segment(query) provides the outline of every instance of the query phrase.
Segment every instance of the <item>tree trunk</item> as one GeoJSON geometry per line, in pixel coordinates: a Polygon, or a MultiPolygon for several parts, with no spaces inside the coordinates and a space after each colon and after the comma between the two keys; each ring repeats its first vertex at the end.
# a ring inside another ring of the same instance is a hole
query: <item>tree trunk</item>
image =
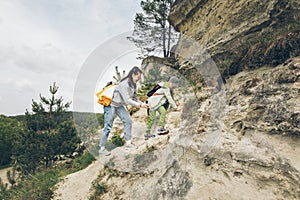
{"type": "Polygon", "coordinates": [[[163,40],[162,38],[163,46],[163,53],[164,57],[168,57],[166,47],[166,31],[164,27],[163,30],[163,34],[162,32],[163,36],[163,40]]]}
{"type": "Polygon", "coordinates": [[[168,58],[170,55],[170,47],[171,43],[170,45],[171,41],[171,26],[169,23],[168,30],[168,46],[167,51],[168,49],[168,58]]]}

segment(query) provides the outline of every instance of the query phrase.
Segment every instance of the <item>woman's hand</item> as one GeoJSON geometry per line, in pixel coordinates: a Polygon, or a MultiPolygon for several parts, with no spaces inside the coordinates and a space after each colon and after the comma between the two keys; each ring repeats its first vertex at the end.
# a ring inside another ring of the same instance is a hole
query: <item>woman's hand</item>
{"type": "Polygon", "coordinates": [[[142,108],[149,108],[149,105],[145,103],[141,103],[140,106],[142,108]]]}

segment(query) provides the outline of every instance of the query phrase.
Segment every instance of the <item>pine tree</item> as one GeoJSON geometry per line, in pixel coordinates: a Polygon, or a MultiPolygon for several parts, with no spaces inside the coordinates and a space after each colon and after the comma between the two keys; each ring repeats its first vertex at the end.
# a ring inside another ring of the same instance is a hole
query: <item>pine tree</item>
{"type": "Polygon", "coordinates": [[[172,6],[175,0],[142,0],[140,5],[143,10],[143,13],[137,13],[135,17],[134,24],[134,29],[132,37],[128,37],[129,40],[134,42],[135,44],[141,51],[139,58],[144,58],[152,54],[163,51],[163,57],[169,57],[171,54],[171,44],[175,42],[178,39],[179,35],[174,29],[167,19],[172,6]]]}
{"type": "Polygon", "coordinates": [[[20,171],[25,175],[32,172],[34,173],[35,170],[42,162],[45,167],[50,167],[59,155],[68,155],[72,154],[80,142],[80,139],[78,138],[74,123],[70,116],[66,112],[72,102],[65,103],[62,97],[57,98],[56,96],[59,88],[54,81],[49,90],[50,94],[50,98],[45,97],[40,94],[40,100],[39,102],[32,100],[32,114],[27,109],[25,118],[26,129],[20,133],[19,141],[15,141],[14,148],[14,153],[13,157],[20,171]]]}
{"type": "Polygon", "coordinates": [[[34,131],[30,131],[30,130],[25,129],[20,131],[18,134],[18,139],[14,141],[13,142],[13,150],[12,159],[14,162],[17,171],[21,172],[25,176],[31,173],[34,173],[37,167],[40,163],[41,162],[44,155],[44,154],[41,150],[40,145],[42,145],[40,138],[39,139],[40,135],[36,134],[34,131]]]}
{"type": "Polygon", "coordinates": [[[12,146],[13,141],[17,140],[18,138],[17,134],[18,130],[22,129],[22,124],[20,123],[15,119],[10,118],[3,115],[0,115],[0,166],[8,165],[11,164],[12,146]]]}

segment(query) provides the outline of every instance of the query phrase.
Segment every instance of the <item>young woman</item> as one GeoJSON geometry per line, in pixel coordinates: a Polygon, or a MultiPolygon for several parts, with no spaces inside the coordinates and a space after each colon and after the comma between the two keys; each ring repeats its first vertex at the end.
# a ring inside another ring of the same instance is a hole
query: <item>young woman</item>
{"type": "Polygon", "coordinates": [[[121,119],[124,124],[124,136],[126,141],[125,148],[128,149],[137,149],[131,142],[131,137],[132,122],[129,114],[125,106],[128,104],[137,107],[144,108],[148,108],[148,105],[142,102],[137,99],[137,91],[136,93],[137,82],[141,79],[142,71],[136,66],[131,69],[126,77],[122,79],[116,88],[114,92],[112,101],[110,105],[104,108],[104,129],[102,133],[102,137],[100,143],[100,147],[99,154],[108,156],[110,153],[105,147],[106,142],[112,127],[114,119],[115,114],[121,119]]]}

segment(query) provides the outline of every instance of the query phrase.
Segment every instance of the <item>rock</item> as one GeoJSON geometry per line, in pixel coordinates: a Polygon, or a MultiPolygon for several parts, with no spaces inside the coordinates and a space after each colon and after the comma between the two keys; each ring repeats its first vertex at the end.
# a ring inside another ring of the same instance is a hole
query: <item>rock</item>
{"type": "MultiPolygon", "coordinates": [[[[298,14],[300,9],[299,1],[295,0],[270,0],[255,1],[249,0],[227,1],[226,2],[217,0],[208,1],[204,0],[194,1],[182,0],[184,1],[177,1],[170,14],[169,19],[172,25],[183,34],[191,38],[205,48],[219,67],[222,75],[227,77],[238,73],[246,69],[258,68],[267,65],[275,67],[296,55],[300,55],[300,35],[298,23],[300,19],[298,14]]],[[[189,45],[179,44],[178,55],[184,55],[189,49],[189,45]]]]}

